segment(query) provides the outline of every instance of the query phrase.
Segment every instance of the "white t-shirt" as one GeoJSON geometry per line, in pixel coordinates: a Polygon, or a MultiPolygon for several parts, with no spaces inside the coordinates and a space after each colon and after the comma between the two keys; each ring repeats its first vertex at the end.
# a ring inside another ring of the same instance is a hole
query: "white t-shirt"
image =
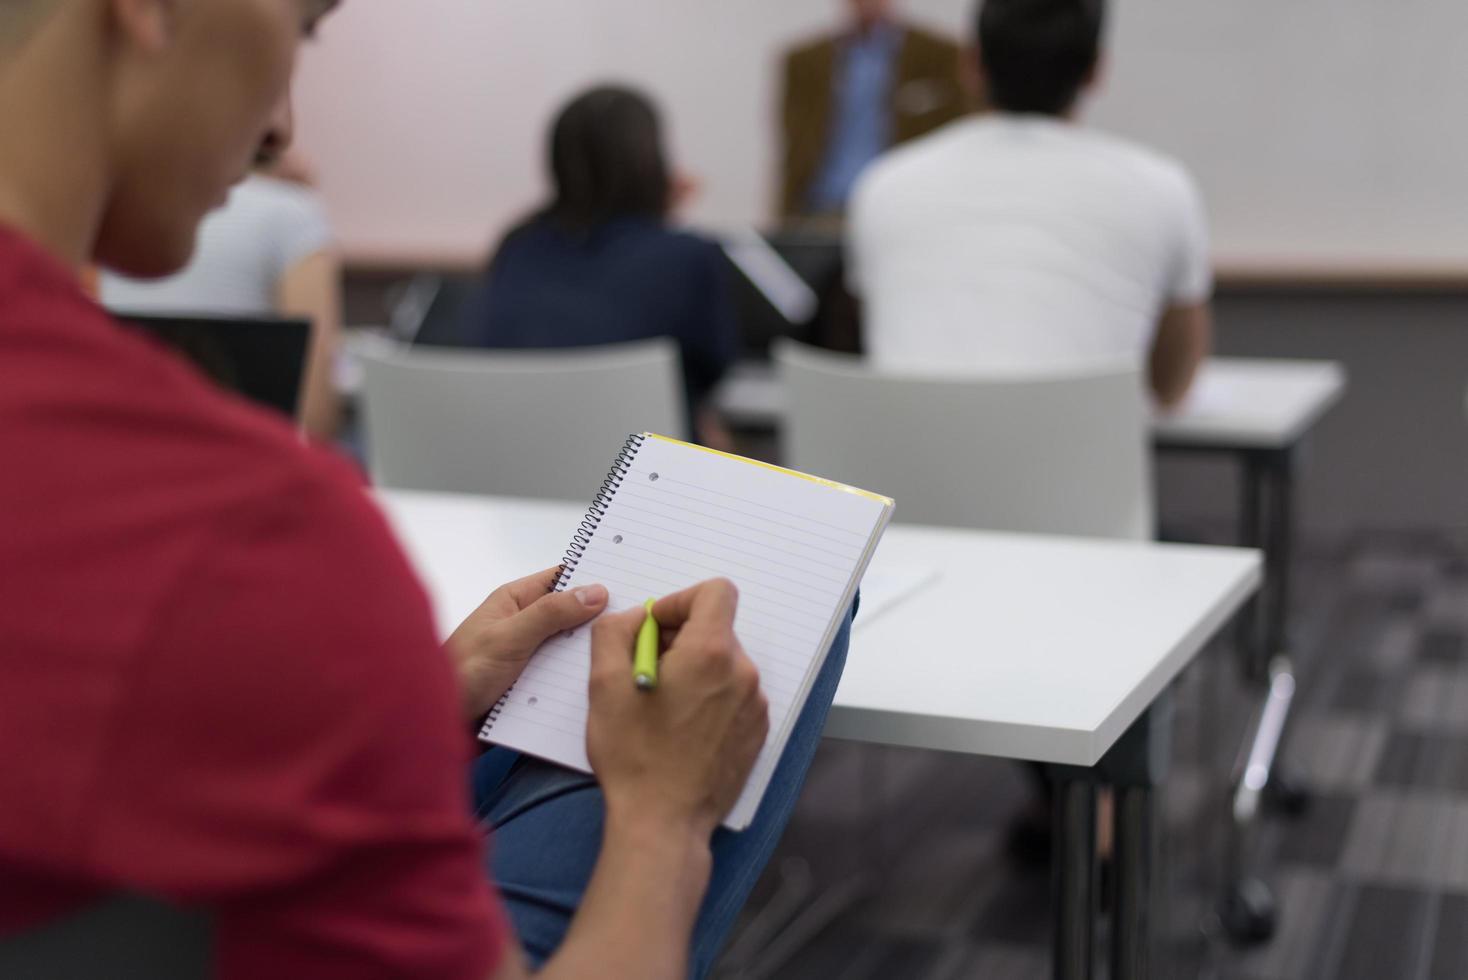
{"type": "Polygon", "coordinates": [[[100,286],[103,305],[116,311],[144,314],[197,314],[265,316],[276,312],[279,281],[292,266],[330,245],[333,236],[323,207],[316,193],[298,185],[254,174],[231,191],[227,206],[209,215],[201,225],[195,253],[188,267],[174,276],[154,281],[139,281],[103,273],[100,286]]]}
{"type": "Polygon", "coordinates": [[[991,114],[962,120],[892,152],[869,168],[855,190],[848,228],[849,282],[863,302],[865,346],[872,361],[880,366],[932,370],[1023,371],[1147,356],[1159,317],[1168,306],[1205,302],[1213,288],[1206,217],[1200,193],[1181,165],[1148,150],[1069,122],[1047,117],[991,114]]]}

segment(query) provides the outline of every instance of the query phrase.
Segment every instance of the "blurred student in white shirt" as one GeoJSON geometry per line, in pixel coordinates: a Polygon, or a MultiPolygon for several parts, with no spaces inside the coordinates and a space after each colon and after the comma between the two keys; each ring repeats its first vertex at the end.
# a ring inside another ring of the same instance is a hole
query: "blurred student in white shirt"
{"type": "Polygon", "coordinates": [[[849,282],[863,303],[865,348],[877,366],[1023,372],[1133,357],[1146,367],[1157,403],[1167,408],[1182,401],[1211,345],[1211,271],[1206,214],[1199,190],[1182,165],[1160,154],[1079,123],[1079,104],[1097,80],[1105,0],[985,0],[978,13],[971,69],[989,111],[963,119],[887,155],[868,170],[855,190],[848,233],[849,282]]]}
{"type": "Polygon", "coordinates": [[[290,155],[263,164],[231,191],[227,205],[205,218],[192,262],[177,275],[156,281],[130,280],[106,272],[100,278],[100,299],[112,311],[137,314],[300,317],[312,322],[311,344],[302,384],[299,418],[309,436],[326,442],[337,436],[342,408],[332,373],[341,329],[341,266],[324,208],[302,160],[290,155]]]}

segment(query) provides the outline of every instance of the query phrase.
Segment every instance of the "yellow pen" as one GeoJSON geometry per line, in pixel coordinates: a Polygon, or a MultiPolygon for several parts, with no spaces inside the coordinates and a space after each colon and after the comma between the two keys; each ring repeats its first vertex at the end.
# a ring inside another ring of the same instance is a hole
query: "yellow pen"
{"type": "Polygon", "coordinates": [[[640,691],[654,691],[658,685],[658,665],[660,640],[658,624],[653,615],[654,599],[648,599],[645,604],[646,616],[637,636],[634,661],[634,682],[640,691]]]}

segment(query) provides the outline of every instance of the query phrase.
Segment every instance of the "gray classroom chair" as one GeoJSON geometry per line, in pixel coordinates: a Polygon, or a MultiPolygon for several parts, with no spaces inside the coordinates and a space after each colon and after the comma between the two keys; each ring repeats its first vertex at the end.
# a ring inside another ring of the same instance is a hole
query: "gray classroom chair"
{"type": "Polygon", "coordinates": [[[876,371],[857,358],[823,351],[786,341],[775,346],[775,357],[789,400],[784,453],[792,466],[889,495],[898,501],[897,518],[905,523],[1146,541],[1154,537],[1154,502],[1144,386],[1136,366],[1107,366],[1029,376],[930,376],[876,371]]]}
{"type": "Polygon", "coordinates": [[[381,487],[589,501],[597,491],[628,434],[650,431],[682,438],[687,430],[678,349],[673,339],[661,338],[620,345],[540,351],[401,348],[361,352],[367,452],[375,482],[381,487]]]}
{"type": "MultiPolygon", "coordinates": [[[[785,454],[792,466],[892,496],[897,501],[896,518],[904,523],[1140,541],[1154,538],[1154,501],[1146,399],[1139,367],[1112,365],[1027,376],[935,376],[874,370],[854,356],[829,353],[785,340],[773,352],[788,396],[785,454]]],[[[1155,840],[1155,805],[1145,789],[1163,775],[1169,737],[1171,699],[1163,698],[1117,744],[1100,765],[1117,785],[1114,813],[1133,827],[1131,839],[1155,840]]],[[[1095,813],[1094,789],[1083,779],[1062,781],[1058,805],[1085,829],[1095,813]]],[[[1079,860],[1059,845],[1052,861],[1079,860]]]]}
{"type": "Polygon", "coordinates": [[[130,896],[112,898],[27,933],[0,938],[0,976],[10,980],[63,980],[113,978],[136,978],[150,980],[204,980],[212,975],[212,934],[208,914],[181,910],[159,902],[130,896]]]}

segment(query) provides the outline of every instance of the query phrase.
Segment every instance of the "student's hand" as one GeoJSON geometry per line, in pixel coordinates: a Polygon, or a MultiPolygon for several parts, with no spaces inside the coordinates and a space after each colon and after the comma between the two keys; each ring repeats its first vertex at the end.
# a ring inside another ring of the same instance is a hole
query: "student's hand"
{"type": "Polygon", "coordinates": [[[678,171],[673,174],[670,183],[669,192],[668,211],[669,215],[678,215],[691,206],[701,193],[702,189],[702,183],[699,178],[685,172],[678,171]]]}
{"type": "Polygon", "coordinates": [[[590,585],[560,593],[550,592],[561,570],[557,566],[498,588],[451,636],[445,646],[458,671],[466,719],[473,720],[485,714],[516,681],[535,652],[554,634],[581,626],[602,612],[608,602],[608,591],[601,585],[590,585]]]}
{"type": "Polygon", "coordinates": [[[737,454],[738,447],[732,433],[717,410],[710,406],[705,406],[697,412],[695,423],[696,434],[700,443],[708,448],[727,453],[737,454]]]}
{"type": "Polygon", "coordinates": [[[318,187],[317,175],[314,167],[308,159],[296,149],[288,148],[260,168],[265,175],[304,187],[314,189],[318,187]]]}
{"type": "Polygon", "coordinates": [[[589,760],[602,785],[610,823],[631,821],[693,831],[705,842],[736,801],[768,733],[768,703],[760,689],[758,671],[743,650],[732,629],[738,596],[732,583],[720,580],[705,583],[659,600],[654,607],[664,650],[656,691],[637,691],[632,676],[633,647],[645,614],[641,608],[603,616],[593,627],[587,748],[589,760]]]}

